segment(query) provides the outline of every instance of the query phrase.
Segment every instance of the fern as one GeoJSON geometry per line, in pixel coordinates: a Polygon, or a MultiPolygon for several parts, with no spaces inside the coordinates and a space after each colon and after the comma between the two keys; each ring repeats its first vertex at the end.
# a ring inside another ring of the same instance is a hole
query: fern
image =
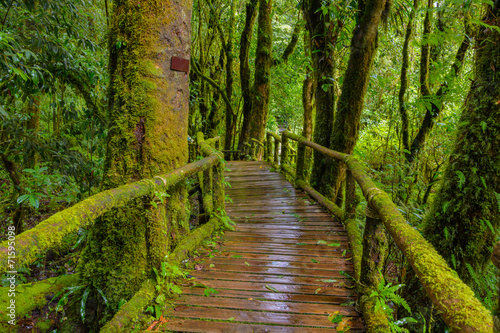
{"type": "Polygon", "coordinates": [[[497,200],[498,209],[500,212],[500,194],[495,192],[494,193],[497,200]]]}
{"type": "Polygon", "coordinates": [[[473,280],[479,288],[481,285],[481,283],[478,278],[476,273],[473,268],[469,263],[465,263],[465,265],[469,273],[473,280]]]}

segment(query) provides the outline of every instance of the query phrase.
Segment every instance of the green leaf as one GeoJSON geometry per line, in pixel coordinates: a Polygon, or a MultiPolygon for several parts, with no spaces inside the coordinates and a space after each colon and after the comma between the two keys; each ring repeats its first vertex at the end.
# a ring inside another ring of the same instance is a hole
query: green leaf
{"type": "Polygon", "coordinates": [[[338,247],[342,244],[338,243],[334,242],[335,243],[330,243],[326,246],[333,247],[338,247]]]}
{"type": "Polygon", "coordinates": [[[324,240],[318,240],[317,243],[319,245],[327,245],[327,242],[324,240]]]}
{"type": "Polygon", "coordinates": [[[311,259],[311,262],[315,263],[319,263],[319,261],[315,259],[311,259]]]}
{"type": "Polygon", "coordinates": [[[244,257],[241,255],[233,255],[232,258],[238,259],[244,257]]]}
{"type": "Polygon", "coordinates": [[[480,123],[483,133],[485,132],[487,127],[487,123],[485,121],[481,121],[481,123],[480,123]]]}
{"type": "Polygon", "coordinates": [[[90,291],[90,286],[88,286],[83,293],[80,305],[80,313],[82,320],[83,323],[85,323],[85,316],[86,304],[90,291]]]}
{"type": "Polygon", "coordinates": [[[308,245],[306,243],[297,243],[295,244],[301,246],[308,245]]]}
{"type": "Polygon", "coordinates": [[[267,285],[265,285],[265,288],[272,291],[277,292],[279,292],[277,289],[271,286],[267,285]]]}

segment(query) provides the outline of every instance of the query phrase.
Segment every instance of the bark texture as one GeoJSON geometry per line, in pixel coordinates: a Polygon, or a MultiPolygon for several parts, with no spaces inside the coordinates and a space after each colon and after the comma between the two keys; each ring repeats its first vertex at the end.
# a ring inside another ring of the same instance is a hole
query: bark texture
{"type": "MultiPolygon", "coordinates": [[[[116,0],[114,4],[109,40],[110,58],[109,64],[110,76],[108,119],[110,125],[104,174],[103,189],[109,189],[144,178],[150,178],[186,164],[188,156],[187,144],[189,81],[188,73],[170,70],[172,56],[190,59],[191,10],[192,2],[179,0],[138,2],[129,0],[116,0]]],[[[130,298],[138,289],[151,271],[151,267],[156,267],[166,254],[174,236],[178,238],[181,230],[186,228],[187,221],[184,191],[170,192],[171,197],[165,205],[161,204],[159,209],[153,209],[149,201],[158,200],[152,196],[133,200],[122,209],[117,209],[103,215],[93,226],[88,244],[83,253],[78,267],[84,284],[90,284],[104,291],[111,308],[110,315],[115,311],[120,300],[130,298]],[[164,213],[169,210],[168,218],[164,213]]],[[[94,305],[88,312],[89,323],[98,327],[107,319],[104,315],[102,300],[96,292],[92,302],[87,303],[94,305]]]]}
{"type": "MultiPolygon", "coordinates": [[[[367,0],[363,5],[363,13],[360,21],[354,30],[351,45],[351,52],[344,78],[341,95],[339,99],[330,145],[331,149],[349,154],[352,153],[358,137],[361,115],[364,103],[364,99],[367,89],[369,77],[374,57],[376,53],[378,28],[382,13],[386,7],[386,0],[367,0]]],[[[345,175],[345,166],[342,162],[334,161],[332,168],[332,178],[334,186],[334,190],[333,194],[335,197],[341,188],[341,183],[345,175]]]]}
{"type": "Polygon", "coordinates": [[[259,0],[258,31],[254,81],[252,101],[252,111],[250,117],[249,137],[257,140],[262,143],[265,138],[265,131],[267,120],[270,95],[270,72],[273,61],[272,54],[272,22],[271,18],[273,2],[272,0],[259,0]]]}
{"type": "Polygon", "coordinates": [[[243,120],[239,139],[238,148],[241,152],[244,143],[249,141],[249,127],[250,117],[252,110],[251,76],[249,62],[249,56],[250,46],[253,34],[253,30],[257,14],[259,2],[258,0],[251,0],[246,6],[246,15],[245,26],[242,32],[240,43],[240,51],[239,55],[240,63],[240,77],[243,101],[243,108],[242,112],[243,120]]]}
{"type": "MultiPolygon", "coordinates": [[[[328,147],[330,143],[331,133],[333,125],[335,97],[333,82],[335,66],[334,53],[332,49],[340,33],[342,26],[333,24],[329,15],[323,15],[321,8],[324,1],[318,0],[304,0],[302,8],[306,22],[306,27],[309,33],[310,39],[310,49],[312,57],[313,76],[316,88],[315,93],[316,114],[313,141],[323,146],[328,147]]],[[[320,153],[313,151],[314,158],[310,181],[311,185],[322,194],[328,196],[331,194],[331,180],[329,171],[332,161],[320,153]]]]}

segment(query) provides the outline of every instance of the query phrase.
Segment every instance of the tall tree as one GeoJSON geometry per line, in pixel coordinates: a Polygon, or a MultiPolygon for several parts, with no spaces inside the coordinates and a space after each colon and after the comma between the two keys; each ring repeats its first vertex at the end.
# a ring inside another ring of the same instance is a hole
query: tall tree
{"type": "Polygon", "coordinates": [[[251,0],[246,6],[246,14],[245,25],[241,35],[240,44],[240,51],[239,55],[240,65],[240,77],[243,101],[243,109],[242,111],[243,121],[239,137],[238,150],[243,150],[243,144],[249,140],[249,121],[252,110],[252,100],[253,102],[251,87],[251,73],[249,63],[250,44],[252,39],[254,26],[257,15],[259,0],[251,0]]]}
{"type": "MultiPolygon", "coordinates": [[[[188,155],[187,144],[188,109],[188,73],[171,70],[172,56],[190,59],[191,1],[151,1],[115,0],[111,16],[109,46],[110,54],[109,65],[110,77],[108,119],[109,123],[109,134],[103,184],[103,189],[111,189],[130,182],[166,173],[186,163],[188,155]]],[[[186,207],[183,207],[185,194],[179,191],[171,196],[168,205],[172,206],[171,213],[166,217],[164,205],[154,210],[150,204],[150,198],[136,200],[128,203],[126,209],[116,209],[106,214],[96,222],[91,232],[91,236],[81,258],[79,269],[83,283],[89,284],[104,291],[111,309],[115,311],[121,299],[129,299],[138,289],[153,267],[157,267],[168,251],[171,239],[175,234],[175,228],[187,228],[186,207]],[[167,230],[169,221],[172,228],[167,230]]],[[[102,323],[102,312],[98,306],[88,311],[89,322],[102,323]]],[[[100,299],[98,293],[94,291],[95,301],[100,299]]]]}
{"type": "MultiPolygon", "coordinates": [[[[484,26],[480,27],[476,39],[477,47],[474,61],[475,75],[461,116],[453,150],[449,157],[441,184],[429,211],[425,217],[423,235],[456,271],[461,279],[468,284],[481,296],[483,291],[475,285],[471,272],[481,277],[488,264],[493,246],[497,238],[496,231],[500,225],[500,157],[497,150],[500,145],[500,75],[498,71],[500,64],[500,35],[499,30],[500,0],[486,5],[483,20],[484,26]]],[[[423,316],[429,316],[424,309],[428,308],[430,302],[417,279],[409,273],[404,293],[411,306],[420,306],[423,316]]],[[[414,331],[422,331],[417,327],[414,331]]]]}
{"type": "Polygon", "coordinates": [[[475,79],[472,83],[461,118],[455,145],[449,159],[439,191],[425,219],[424,235],[457,272],[463,281],[471,283],[471,276],[467,265],[480,274],[488,261],[496,236],[492,231],[496,230],[500,224],[500,157],[497,150],[500,145],[500,75],[498,71],[500,67],[500,35],[499,30],[500,0],[485,6],[485,15],[482,22],[487,28],[481,27],[476,38],[477,46],[475,58],[475,79]]]}
{"type": "Polygon", "coordinates": [[[254,80],[252,102],[252,110],[249,121],[249,137],[257,140],[263,143],[265,136],[265,127],[267,122],[270,94],[270,79],[271,67],[273,63],[272,50],[272,22],[271,18],[273,2],[272,0],[259,0],[258,30],[254,80]]]}
{"type": "MultiPolygon", "coordinates": [[[[325,15],[322,9],[323,1],[319,0],[304,0],[302,8],[306,22],[306,27],[309,33],[314,81],[316,86],[315,93],[316,114],[313,141],[323,146],[329,146],[334,115],[334,104],[335,100],[334,89],[332,82],[334,74],[335,64],[334,55],[334,46],[342,28],[341,21],[336,25],[332,22],[329,14],[325,15]]],[[[314,159],[312,172],[310,181],[314,188],[323,194],[327,195],[331,184],[330,173],[326,171],[331,168],[331,160],[327,158],[321,153],[314,151],[314,159]]]]}
{"type": "Polygon", "coordinates": [[[402,61],[400,81],[400,88],[398,96],[399,108],[401,119],[401,127],[402,141],[403,147],[406,151],[410,151],[409,134],[409,117],[408,112],[405,101],[405,97],[408,86],[408,71],[410,67],[409,56],[410,45],[410,41],[412,37],[415,14],[417,10],[418,4],[418,0],[414,0],[413,4],[413,8],[410,15],[409,20],[407,24],[402,52],[402,61]]]}
{"type": "MultiPolygon", "coordinates": [[[[360,12],[361,18],[354,30],[350,49],[351,51],[343,82],[341,95],[338,102],[330,145],[331,149],[349,154],[352,153],[359,133],[360,121],[362,111],[373,61],[377,48],[377,42],[378,28],[384,9],[388,9],[390,3],[385,0],[368,0],[358,2],[358,8],[360,12]]],[[[332,176],[334,187],[333,195],[336,196],[340,190],[341,184],[345,174],[345,165],[337,161],[333,161],[332,176]]]]}

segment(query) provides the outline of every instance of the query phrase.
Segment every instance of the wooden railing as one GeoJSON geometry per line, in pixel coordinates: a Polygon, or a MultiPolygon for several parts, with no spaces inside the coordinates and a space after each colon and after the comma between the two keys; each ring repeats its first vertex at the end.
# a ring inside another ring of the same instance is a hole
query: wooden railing
{"type": "MultiPolygon", "coordinates": [[[[183,166],[165,175],[157,176],[151,179],[146,179],[101,192],[78,203],[71,207],[55,214],[28,231],[16,236],[16,265],[22,266],[30,263],[40,254],[60,243],[64,237],[79,230],[79,228],[91,225],[97,217],[114,208],[125,206],[129,200],[149,195],[154,195],[155,191],[166,191],[199,172],[213,173],[214,177],[205,177],[207,183],[204,184],[205,194],[213,192],[211,200],[204,200],[205,210],[211,212],[215,209],[224,209],[224,190],[221,181],[223,177],[223,169],[221,165],[223,158],[220,152],[210,146],[209,142],[213,144],[217,139],[203,141],[203,135],[198,134],[200,151],[206,158],[183,166]]],[[[0,274],[8,270],[9,250],[7,241],[0,243],[0,274]]]]}
{"type": "MultiPolygon", "coordinates": [[[[139,181],[101,192],[80,202],[69,208],[55,214],[28,231],[16,236],[15,259],[10,254],[8,240],[0,243],[0,274],[9,271],[14,271],[16,267],[27,266],[48,249],[56,247],[67,235],[78,232],[79,228],[87,227],[93,224],[95,219],[114,208],[125,207],[130,200],[147,196],[154,196],[155,192],[161,191],[166,193],[188,178],[198,174],[201,180],[200,185],[203,197],[202,207],[209,218],[208,222],[197,228],[190,231],[169,253],[168,260],[172,263],[178,263],[186,257],[189,251],[195,250],[215,229],[220,228],[227,224],[227,220],[219,218],[224,212],[224,160],[221,152],[213,148],[210,144],[220,147],[219,138],[210,139],[205,141],[202,133],[198,133],[198,148],[200,153],[204,158],[174,170],[170,173],[139,181]],[[15,262],[15,267],[9,265],[15,262]]],[[[124,321],[131,320],[138,317],[137,311],[142,311],[145,304],[151,300],[155,291],[153,283],[148,280],[130,302],[126,303],[109,323],[102,328],[101,332],[118,332],[125,325],[124,321]]],[[[169,214],[168,208],[166,214],[169,214]]]]}
{"type": "Polygon", "coordinates": [[[382,277],[382,269],[384,258],[384,250],[379,245],[384,242],[384,227],[409,262],[425,290],[444,320],[453,332],[493,332],[493,318],[489,311],[475,297],[473,292],[457,275],[431,245],[421,235],[418,231],[408,224],[388,195],[377,187],[365,172],[363,167],[353,156],[334,151],[307,140],[299,135],[284,131],[281,137],[274,133],[268,132],[265,147],[265,157],[268,162],[292,178],[296,185],[308,193],[333,214],[342,219],[350,239],[359,291],[364,295],[361,299],[369,332],[389,332],[387,318],[376,311],[374,305],[375,300],[370,297],[371,291],[375,290],[382,277]],[[344,162],[347,168],[345,211],[316,191],[306,182],[305,151],[307,146],[328,157],[344,162]],[[367,215],[364,236],[360,233],[352,214],[353,200],[356,182],[359,185],[367,202],[367,215]],[[291,167],[288,156],[288,140],[296,141],[298,145],[295,169],[291,167]],[[372,258],[383,258],[378,262],[372,258]]]}

